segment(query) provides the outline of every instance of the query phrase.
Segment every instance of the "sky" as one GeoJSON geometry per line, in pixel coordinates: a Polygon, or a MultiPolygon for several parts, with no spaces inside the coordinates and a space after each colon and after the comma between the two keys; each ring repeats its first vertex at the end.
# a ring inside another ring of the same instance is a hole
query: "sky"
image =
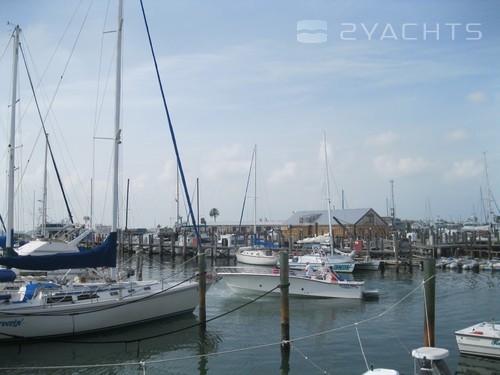
{"type": "MultiPolygon", "coordinates": [[[[380,216],[388,216],[392,206],[400,219],[464,221],[474,213],[483,222],[489,201],[498,215],[495,198],[500,194],[499,108],[500,2],[463,0],[420,1],[418,7],[411,1],[329,1],[311,0],[237,1],[233,0],[183,1],[142,0],[195,216],[212,223],[211,208],[219,210],[218,222],[284,221],[297,211],[326,209],[329,195],[332,208],[373,208],[380,216]],[[256,148],[256,170],[249,168],[256,148]]],[[[24,58],[20,59],[16,131],[16,230],[29,230],[40,222],[45,144],[41,131],[42,117],[75,221],[82,223],[89,216],[94,224],[111,224],[110,170],[114,109],[114,59],[116,47],[117,1],[68,0],[0,0],[0,136],[3,146],[1,161],[6,182],[12,81],[12,30],[19,24],[24,58]],[[26,70],[32,80],[40,110],[38,114],[26,70]]],[[[122,95],[122,140],[120,156],[120,227],[172,226],[176,220],[177,173],[176,160],[139,0],[124,0],[122,95]]],[[[48,167],[47,217],[57,223],[67,219],[63,198],[55,183],[55,171],[48,167]]],[[[2,186],[1,215],[7,217],[7,188],[2,186]]],[[[186,219],[185,197],[181,193],[179,213],[186,219]]]]}

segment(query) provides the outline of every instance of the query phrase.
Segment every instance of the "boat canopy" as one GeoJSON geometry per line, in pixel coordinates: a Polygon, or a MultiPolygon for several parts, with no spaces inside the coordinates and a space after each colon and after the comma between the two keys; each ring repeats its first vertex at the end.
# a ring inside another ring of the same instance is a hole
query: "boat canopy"
{"type": "Polygon", "coordinates": [[[0,265],[25,270],[42,270],[47,271],[52,270],[78,268],[112,267],[116,267],[117,255],[117,232],[111,232],[102,244],[90,250],[71,253],[61,253],[50,255],[40,255],[12,256],[0,257],[0,265]]]}

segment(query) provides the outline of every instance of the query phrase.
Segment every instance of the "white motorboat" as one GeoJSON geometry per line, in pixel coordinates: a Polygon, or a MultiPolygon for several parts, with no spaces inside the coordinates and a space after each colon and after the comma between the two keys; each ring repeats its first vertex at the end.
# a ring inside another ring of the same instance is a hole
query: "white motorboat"
{"type": "Polygon", "coordinates": [[[381,261],[378,259],[372,259],[371,257],[365,256],[366,257],[359,258],[355,258],[354,260],[355,266],[354,270],[378,270],[380,266],[381,261]]]}
{"type": "MultiPolygon", "coordinates": [[[[325,278],[315,277],[308,278],[301,272],[290,271],[289,278],[289,295],[297,297],[338,298],[361,299],[365,294],[364,281],[337,280],[330,275],[325,278]]],[[[280,269],[241,267],[220,267],[216,269],[217,275],[222,277],[234,292],[239,293],[263,294],[270,291],[273,293],[280,293],[280,269]]],[[[372,290],[371,294],[376,293],[372,290]]]]}
{"type": "Polygon", "coordinates": [[[460,330],[456,331],[455,334],[460,353],[487,357],[500,358],[500,327],[497,327],[494,321],[490,322],[482,322],[460,330]]]}

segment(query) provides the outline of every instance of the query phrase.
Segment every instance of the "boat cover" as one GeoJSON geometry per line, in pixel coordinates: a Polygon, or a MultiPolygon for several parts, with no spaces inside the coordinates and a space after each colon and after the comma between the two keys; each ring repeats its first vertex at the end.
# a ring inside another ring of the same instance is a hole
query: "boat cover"
{"type": "Polygon", "coordinates": [[[13,282],[16,278],[16,273],[13,271],[9,269],[0,269],[0,282],[13,282]]]}
{"type": "Polygon", "coordinates": [[[50,255],[44,255],[38,256],[34,255],[18,256],[12,256],[0,257],[0,265],[25,270],[49,270],[104,267],[116,267],[117,245],[117,233],[115,232],[109,234],[105,241],[100,245],[90,250],[71,253],[61,253],[50,255]]]}

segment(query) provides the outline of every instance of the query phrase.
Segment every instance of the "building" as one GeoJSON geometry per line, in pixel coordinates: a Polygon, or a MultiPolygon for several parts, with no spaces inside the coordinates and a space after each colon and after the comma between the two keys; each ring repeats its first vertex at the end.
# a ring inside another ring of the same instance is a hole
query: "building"
{"type": "MultiPolygon", "coordinates": [[[[387,237],[390,231],[390,227],[386,221],[371,208],[362,208],[358,209],[347,209],[331,210],[331,222],[333,234],[336,244],[341,239],[366,239],[374,237],[387,237]]],[[[321,211],[302,211],[294,213],[291,217],[283,222],[280,227],[280,232],[284,238],[293,237],[294,242],[309,237],[328,234],[330,225],[327,210],[321,211]]]]}

